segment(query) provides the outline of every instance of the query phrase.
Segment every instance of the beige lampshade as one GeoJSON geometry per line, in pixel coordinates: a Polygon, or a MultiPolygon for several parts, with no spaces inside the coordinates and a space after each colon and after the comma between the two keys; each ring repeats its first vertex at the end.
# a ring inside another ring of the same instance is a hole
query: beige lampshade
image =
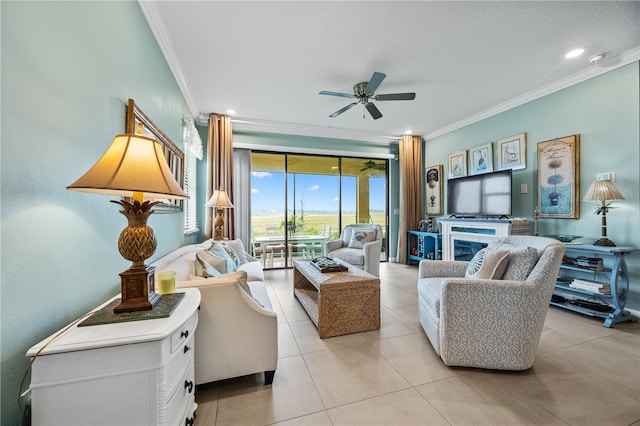
{"type": "Polygon", "coordinates": [[[597,202],[609,200],[624,200],[624,198],[620,192],[610,180],[595,180],[591,185],[586,194],[583,201],[592,202],[597,202]]]}
{"type": "Polygon", "coordinates": [[[188,198],[174,177],[164,157],[161,146],[153,139],[139,135],[122,134],[116,135],[111,145],[94,166],[75,182],[66,188],[70,190],[125,197],[132,197],[134,192],[143,193],[145,199],[184,199],[188,198]]]}
{"type": "Polygon", "coordinates": [[[206,204],[206,207],[214,207],[229,208],[233,208],[233,205],[230,200],[226,192],[221,187],[219,190],[215,190],[212,196],[206,204]]]}

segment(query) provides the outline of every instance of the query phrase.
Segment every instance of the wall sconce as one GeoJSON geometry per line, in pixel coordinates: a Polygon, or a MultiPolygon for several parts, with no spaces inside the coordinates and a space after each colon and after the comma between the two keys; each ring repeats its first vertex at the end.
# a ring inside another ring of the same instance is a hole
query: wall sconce
{"type": "Polygon", "coordinates": [[[608,200],[624,200],[624,197],[610,180],[601,179],[593,181],[584,198],[583,201],[592,202],[599,202],[602,204],[596,209],[595,214],[602,214],[602,223],[601,228],[602,238],[601,238],[594,242],[594,245],[605,246],[615,246],[616,244],[607,238],[607,231],[606,214],[611,207],[605,202],[608,200]]]}
{"type": "Polygon", "coordinates": [[[68,190],[124,197],[133,197],[133,201],[117,200],[110,201],[122,206],[121,213],[128,219],[128,225],[121,233],[118,242],[118,248],[121,255],[132,263],[129,269],[121,273],[121,303],[114,308],[115,313],[149,310],[159,301],[160,295],[155,292],[155,268],[144,264],[145,260],[152,256],[156,249],[157,243],[153,230],[146,223],[148,218],[153,212],[152,207],[161,202],[157,201],[142,201],[145,197],[149,199],[183,199],[188,198],[174,177],[164,157],[162,147],[153,139],[140,135],[123,134],[115,136],[111,145],[94,166],[75,182],[67,187],[68,190]]]}

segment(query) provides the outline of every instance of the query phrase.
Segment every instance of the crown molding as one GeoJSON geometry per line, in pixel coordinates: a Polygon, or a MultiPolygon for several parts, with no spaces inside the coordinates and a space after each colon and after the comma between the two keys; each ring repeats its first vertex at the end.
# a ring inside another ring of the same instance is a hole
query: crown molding
{"type": "MultiPolygon", "coordinates": [[[[540,98],[636,61],[640,60],[640,46],[621,54],[604,60],[576,73],[551,83],[453,123],[422,135],[425,141],[430,140],[540,98]]],[[[250,132],[258,132],[288,134],[362,141],[383,144],[396,143],[403,135],[382,135],[363,131],[281,122],[231,117],[235,129],[250,132]]],[[[160,47],[193,116],[199,125],[207,125],[202,119],[204,113],[198,110],[193,101],[190,90],[168,40],[154,1],[137,0],[139,5],[160,47]]]]}
{"type": "Polygon", "coordinates": [[[198,110],[194,102],[188,85],[185,79],[175,55],[167,38],[165,30],[154,2],[152,1],[138,0],[138,3],[157,42],[181,91],[191,113],[194,118],[198,116],[198,110]]]}
{"type": "Polygon", "coordinates": [[[470,116],[446,126],[428,133],[423,138],[427,141],[446,134],[485,119],[535,100],[550,94],[556,92],[631,63],[640,60],[640,47],[628,51],[618,56],[612,57],[569,76],[551,83],[502,103],[476,114],[470,116]]]}
{"type": "Polygon", "coordinates": [[[258,120],[247,118],[235,117],[231,117],[234,130],[250,132],[271,133],[306,136],[361,141],[377,144],[388,145],[392,143],[397,143],[401,136],[381,135],[373,132],[359,131],[351,129],[344,129],[332,127],[315,126],[304,124],[258,120]]]}

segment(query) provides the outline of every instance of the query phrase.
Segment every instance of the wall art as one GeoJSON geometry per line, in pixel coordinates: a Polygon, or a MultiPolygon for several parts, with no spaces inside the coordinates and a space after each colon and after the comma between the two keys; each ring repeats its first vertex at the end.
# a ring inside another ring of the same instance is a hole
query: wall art
{"type": "Polygon", "coordinates": [[[501,139],[496,142],[496,147],[498,158],[497,165],[497,169],[500,170],[510,169],[515,170],[526,168],[526,133],[522,133],[517,135],[501,139]]]}
{"type": "Polygon", "coordinates": [[[537,148],[537,163],[538,167],[537,174],[537,205],[541,218],[579,218],[579,196],[580,192],[579,185],[579,150],[580,134],[560,138],[538,143],[537,148]]]}
{"type": "Polygon", "coordinates": [[[448,155],[449,178],[455,178],[460,177],[467,176],[467,150],[458,151],[448,155]]]}
{"type": "Polygon", "coordinates": [[[442,201],[443,183],[443,165],[437,165],[433,166],[426,167],[426,215],[440,215],[444,214],[442,201]]]}
{"type": "Polygon", "coordinates": [[[488,173],[493,171],[493,157],[492,142],[469,149],[469,174],[472,175],[488,173]]]}

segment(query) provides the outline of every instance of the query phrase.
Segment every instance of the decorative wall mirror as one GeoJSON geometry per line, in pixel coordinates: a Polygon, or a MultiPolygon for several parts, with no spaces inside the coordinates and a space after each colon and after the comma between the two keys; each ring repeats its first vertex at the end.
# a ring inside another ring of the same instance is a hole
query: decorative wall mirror
{"type": "MultiPolygon", "coordinates": [[[[151,121],[135,103],[133,99],[129,99],[127,108],[126,119],[126,133],[131,134],[140,134],[157,140],[163,148],[163,153],[176,181],[184,188],[184,153],[151,121]]],[[[175,212],[182,211],[183,207],[183,200],[167,200],[153,207],[156,212],[175,212]]]]}

